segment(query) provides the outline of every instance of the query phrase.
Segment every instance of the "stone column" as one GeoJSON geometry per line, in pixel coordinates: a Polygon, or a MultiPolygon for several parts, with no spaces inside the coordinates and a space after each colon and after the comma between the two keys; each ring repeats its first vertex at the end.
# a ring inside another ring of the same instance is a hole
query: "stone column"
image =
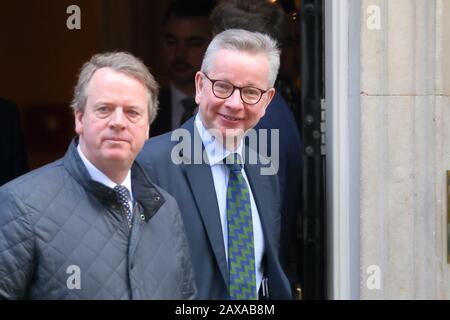
{"type": "Polygon", "coordinates": [[[360,254],[362,299],[450,299],[450,266],[447,262],[446,176],[445,171],[450,169],[450,40],[450,0],[363,0],[361,7],[361,65],[360,69],[361,133],[360,254]],[[373,276],[379,267],[381,279],[379,289],[373,276]],[[377,26],[377,9],[380,18],[377,26]]]}

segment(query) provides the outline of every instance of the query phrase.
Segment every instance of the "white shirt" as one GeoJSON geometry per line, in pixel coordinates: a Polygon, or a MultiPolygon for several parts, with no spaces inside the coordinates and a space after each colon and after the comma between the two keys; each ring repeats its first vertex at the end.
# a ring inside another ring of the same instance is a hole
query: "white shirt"
{"type": "MultiPolygon", "coordinates": [[[[226,165],[222,163],[223,159],[232,152],[225,149],[221,143],[215,139],[206,129],[203,125],[198,113],[195,118],[196,127],[200,135],[208,157],[208,161],[210,165],[213,178],[220,215],[222,227],[226,258],[228,262],[228,234],[226,208],[226,197],[229,174],[229,170],[226,165]]],[[[261,223],[256,204],[244,169],[242,171],[243,176],[246,181],[249,188],[252,215],[254,239],[255,257],[256,281],[257,292],[260,287],[264,271],[262,263],[264,248],[264,240],[261,223]]],[[[242,157],[243,142],[241,142],[236,152],[242,157]]]]}
{"type": "MultiPolygon", "coordinates": [[[[99,182],[108,187],[113,189],[117,184],[108,177],[98,169],[86,158],[81,149],[78,143],[77,150],[92,180],[99,182]]],[[[121,185],[127,188],[129,192],[130,196],[129,204],[131,209],[133,206],[133,197],[131,185],[131,171],[129,170],[125,179],[121,185]]]]}

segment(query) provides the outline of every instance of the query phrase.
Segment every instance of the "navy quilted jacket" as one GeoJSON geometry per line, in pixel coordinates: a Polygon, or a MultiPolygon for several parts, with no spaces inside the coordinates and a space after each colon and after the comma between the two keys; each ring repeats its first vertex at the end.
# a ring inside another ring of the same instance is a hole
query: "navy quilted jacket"
{"type": "Polygon", "coordinates": [[[64,158],[16,179],[0,188],[0,298],[13,299],[194,299],[196,294],[191,263],[180,212],[174,199],[167,193],[151,183],[137,164],[132,167],[132,189],[137,202],[132,229],[128,228],[125,216],[121,210],[113,190],[90,179],[87,171],[77,152],[74,139],[64,158]]]}

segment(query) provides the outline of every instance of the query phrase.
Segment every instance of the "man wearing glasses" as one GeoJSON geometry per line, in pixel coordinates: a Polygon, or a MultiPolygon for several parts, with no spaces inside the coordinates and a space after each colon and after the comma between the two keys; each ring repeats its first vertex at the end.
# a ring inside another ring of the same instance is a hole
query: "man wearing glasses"
{"type": "Polygon", "coordinates": [[[137,159],[153,180],[176,198],[181,210],[191,251],[195,279],[199,299],[292,299],[288,281],[280,265],[279,256],[280,205],[277,175],[262,175],[262,163],[251,159],[261,160],[256,151],[243,142],[244,136],[259,122],[276,91],[273,87],[279,67],[279,51],[275,41],[267,35],[242,30],[230,29],[219,34],[212,40],[205,54],[201,69],[195,76],[196,90],[196,102],[199,106],[198,114],[171,133],[150,139],[145,145],[137,159]],[[189,139],[189,147],[179,149],[180,139],[189,139]]]}

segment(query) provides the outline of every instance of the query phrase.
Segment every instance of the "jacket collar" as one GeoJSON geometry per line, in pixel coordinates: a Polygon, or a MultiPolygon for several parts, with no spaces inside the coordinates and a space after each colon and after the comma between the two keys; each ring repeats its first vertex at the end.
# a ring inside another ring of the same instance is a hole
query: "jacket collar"
{"type": "MultiPolygon", "coordinates": [[[[63,159],[63,164],[73,178],[89,192],[103,202],[108,203],[116,202],[117,200],[116,195],[114,190],[96,181],[92,180],[84,164],[77,151],[78,137],[75,137],[72,141],[63,159]]],[[[144,209],[145,221],[148,221],[159,209],[163,205],[165,201],[163,196],[151,182],[140,166],[135,162],[134,162],[131,169],[131,175],[133,194],[136,200],[144,209]]]]}

